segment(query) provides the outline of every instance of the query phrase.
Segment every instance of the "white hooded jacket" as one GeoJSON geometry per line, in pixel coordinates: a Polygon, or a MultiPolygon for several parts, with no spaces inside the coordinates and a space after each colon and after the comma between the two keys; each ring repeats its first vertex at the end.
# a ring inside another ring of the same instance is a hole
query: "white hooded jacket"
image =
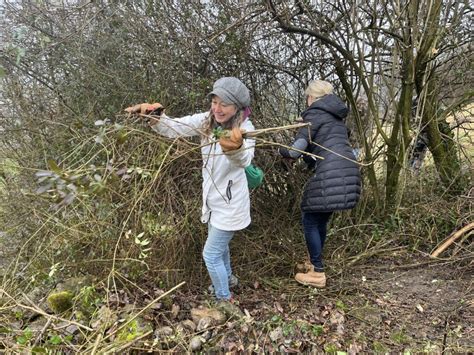
{"type": "MultiPolygon", "coordinates": [[[[159,123],[153,125],[152,129],[161,135],[171,138],[197,136],[201,136],[201,149],[203,162],[202,173],[203,177],[202,192],[203,203],[201,220],[204,224],[209,222],[216,228],[227,231],[241,230],[249,225],[251,221],[250,214],[250,197],[244,168],[251,164],[254,154],[255,140],[245,139],[241,148],[237,150],[223,153],[220,144],[211,137],[206,135],[203,128],[205,123],[209,118],[210,112],[205,112],[179,118],[172,118],[162,115],[159,123]]],[[[239,127],[248,132],[254,130],[254,126],[248,118],[239,127]]]]}

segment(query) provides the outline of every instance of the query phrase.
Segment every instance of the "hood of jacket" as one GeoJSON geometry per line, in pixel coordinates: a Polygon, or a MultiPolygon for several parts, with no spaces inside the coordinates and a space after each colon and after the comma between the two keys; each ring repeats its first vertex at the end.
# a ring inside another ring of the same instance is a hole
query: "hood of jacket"
{"type": "Polygon", "coordinates": [[[321,110],[327,112],[331,114],[339,120],[343,120],[347,115],[349,110],[343,101],[337,96],[333,94],[329,94],[317,100],[310,105],[302,114],[303,118],[309,113],[314,110],[321,110]]]}

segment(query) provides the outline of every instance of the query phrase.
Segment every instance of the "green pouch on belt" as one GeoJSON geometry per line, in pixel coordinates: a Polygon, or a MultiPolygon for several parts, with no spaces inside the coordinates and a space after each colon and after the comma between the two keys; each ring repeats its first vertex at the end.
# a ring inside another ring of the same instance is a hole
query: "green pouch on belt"
{"type": "Polygon", "coordinates": [[[252,189],[256,188],[262,184],[264,175],[263,171],[258,167],[252,164],[251,164],[245,168],[245,171],[249,188],[252,189]]]}

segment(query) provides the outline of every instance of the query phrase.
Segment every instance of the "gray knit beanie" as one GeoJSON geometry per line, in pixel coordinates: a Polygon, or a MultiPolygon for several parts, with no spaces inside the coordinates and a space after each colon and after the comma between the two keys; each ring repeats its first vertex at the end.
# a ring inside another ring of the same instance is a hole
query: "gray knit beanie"
{"type": "Polygon", "coordinates": [[[226,103],[230,103],[235,104],[238,108],[242,109],[246,107],[250,106],[250,94],[248,89],[238,78],[232,77],[224,77],[219,79],[213,84],[213,89],[208,95],[217,95],[220,99],[226,103]]]}

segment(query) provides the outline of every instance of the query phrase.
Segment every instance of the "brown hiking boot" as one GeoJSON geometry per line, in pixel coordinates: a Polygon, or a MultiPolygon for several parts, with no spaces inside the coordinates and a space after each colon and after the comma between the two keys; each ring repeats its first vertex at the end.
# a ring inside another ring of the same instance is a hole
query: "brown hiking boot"
{"type": "Polygon", "coordinates": [[[311,270],[306,273],[297,273],[295,276],[295,280],[301,284],[318,288],[324,288],[326,285],[326,277],[324,272],[319,272],[311,271],[311,270]]]}
{"type": "Polygon", "coordinates": [[[314,270],[314,267],[310,261],[311,260],[306,260],[302,262],[297,264],[296,267],[297,271],[304,272],[306,272],[314,270]]]}

